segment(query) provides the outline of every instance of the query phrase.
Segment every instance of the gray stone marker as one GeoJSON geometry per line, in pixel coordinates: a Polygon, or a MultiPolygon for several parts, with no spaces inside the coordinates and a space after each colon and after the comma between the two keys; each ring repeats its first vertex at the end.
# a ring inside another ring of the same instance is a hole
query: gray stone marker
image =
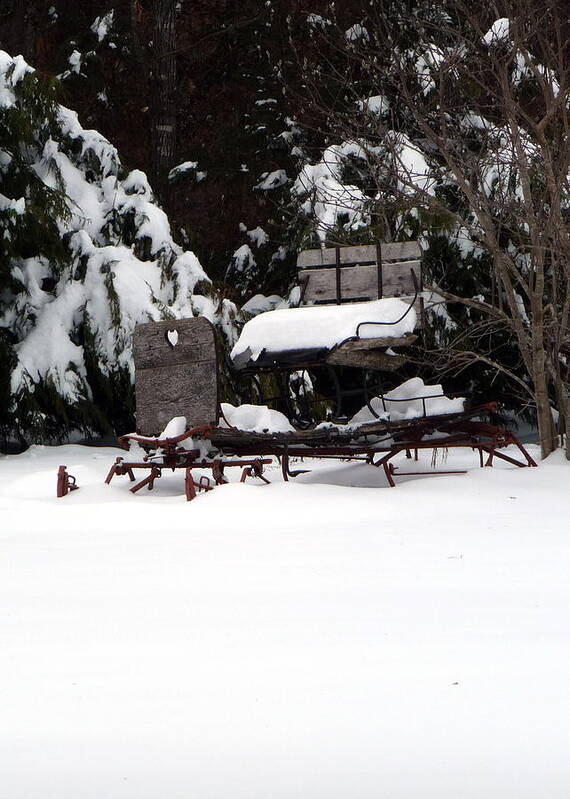
{"type": "Polygon", "coordinates": [[[134,354],[137,432],[143,435],[155,436],[161,433],[171,419],[177,416],[186,416],[188,427],[218,423],[218,409],[217,362],[214,329],[213,325],[202,316],[190,319],[148,323],[136,326],[133,344],[134,354]]]}

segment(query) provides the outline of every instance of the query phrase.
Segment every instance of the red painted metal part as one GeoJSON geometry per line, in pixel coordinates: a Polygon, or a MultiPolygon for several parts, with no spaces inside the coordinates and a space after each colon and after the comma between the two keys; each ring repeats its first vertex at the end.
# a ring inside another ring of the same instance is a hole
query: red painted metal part
{"type": "MultiPolygon", "coordinates": [[[[403,451],[415,450],[417,459],[417,453],[419,449],[431,449],[435,452],[440,449],[461,448],[467,447],[479,452],[480,466],[492,466],[493,458],[497,457],[519,467],[537,467],[536,463],[521,442],[510,432],[489,424],[470,421],[449,422],[442,429],[447,428],[449,434],[436,439],[415,440],[410,447],[410,442],[396,444],[384,455],[372,464],[378,467],[382,466],[390,486],[395,487],[396,470],[390,462],[392,458],[403,451]],[[527,462],[517,459],[499,451],[499,448],[515,444],[527,462]],[[487,453],[488,457],[485,463],[483,453],[487,453]]],[[[431,472],[443,474],[452,472],[431,472]]]]}
{"type": "Polygon", "coordinates": [[[59,499],[74,490],[77,490],[79,487],[76,483],[75,477],[68,473],[65,465],[60,465],[58,469],[56,494],[59,499]]]}
{"type": "Polygon", "coordinates": [[[261,479],[265,484],[269,484],[270,482],[263,474],[263,463],[270,462],[270,458],[264,461],[260,459],[257,459],[249,465],[244,467],[240,480],[243,484],[247,478],[252,476],[261,479]]]}
{"type": "Polygon", "coordinates": [[[398,477],[403,476],[448,475],[466,474],[468,470],[433,470],[428,472],[422,471],[408,471],[402,472],[398,467],[391,463],[388,463],[388,468],[392,477],[397,476],[398,477]]]}
{"type": "Polygon", "coordinates": [[[144,478],[130,489],[131,493],[136,493],[146,486],[150,491],[154,486],[155,481],[161,477],[163,469],[175,470],[180,469],[185,469],[185,493],[188,501],[195,499],[197,491],[211,491],[215,486],[226,484],[228,481],[224,474],[225,467],[242,467],[241,483],[246,481],[247,477],[258,477],[266,483],[270,483],[263,474],[263,466],[272,463],[271,458],[258,458],[251,460],[221,458],[210,461],[198,460],[199,450],[182,450],[177,453],[173,452],[163,458],[163,463],[157,463],[150,457],[146,458],[141,462],[127,462],[121,457],[117,457],[106,478],[105,483],[109,484],[115,476],[128,475],[131,481],[135,481],[134,469],[143,469],[149,472],[144,478]],[[212,469],[212,479],[202,474],[197,482],[192,475],[192,469],[212,469]]]}
{"type": "Polygon", "coordinates": [[[126,434],[118,438],[118,443],[121,448],[128,450],[130,441],[134,441],[145,447],[155,449],[159,448],[166,452],[174,452],[178,448],[178,444],[190,438],[197,437],[197,438],[206,439],[210,437],[210,432],[215,428],[211,425],[204,425],[191,428],[178,436],[170,438],[161,439],[154,437],[135,434],[126,434]]]}

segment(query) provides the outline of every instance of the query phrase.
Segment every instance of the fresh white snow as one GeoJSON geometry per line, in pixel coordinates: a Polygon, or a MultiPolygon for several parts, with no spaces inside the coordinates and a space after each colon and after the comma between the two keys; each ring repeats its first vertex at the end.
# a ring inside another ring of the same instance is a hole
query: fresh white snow
{"type": "Polygon", "coordinates": [[[374,95],[376,96],[371,96],[363,100],[359,100],[356,104],[359,110],[367,113],[371,115],[376,115],[381,116],[387,114],[390,110],[390,104],[388,99],[383,95],[374,95]]]}
{"type": "Polygon", "coordinates": [[[90,29],[97,37],[99,43],[101,43],[108,35],[114,23],[114,9],[111,9],[108,13],[97,17],[92,24],[90,29]]]}
{"type": "Polygon", "coordinates": [[[269,191],[275,189],[280,188],[288,183],[288,178],[285,170],[281,169],[268,173],[263,173],[260,181],[255,187],[255,189],[263,191],[269,191]]]}
{"type": "Polygon", "coordinates": [[[331,231],[339,224],[348,231],[355,231],[369,224],[369,217],[367,211],[369,200],[361,188],[356,185],[343,183],[343,175],[347,163],[352,159],[361,160],[364,164],[368,159],[368,155],[361,143],[348,140],[339,145],[332,145],[326,148],[320,161],[315,164],[305,164],[301,170],[292,187],[292,193],[303,201],[301,210],[309,216],[314,216],[317,222],[316,231],[323,245],[331,231]]]}
{"type": "Polygon", "coordinates": [[[178,416],[171,419],[158,437],[158,439],[174,438],[184,433],[187,429],[187,418],[184,416],[178,416]]]}
{"type": "Polygon", "coordinates": [[[234,406],[228,403],[221,403],[221,410],[223,415],[219,423],[221,427],[234,427],[245,431],[273,433],[293,432],[294,428],[285,415],[266,406],[262,406],[246,404],[238,406],[234,406]]]}
{"type": "Polygon", "coordinates": [[[173,180],[177,178],[186,173],[196,170],[198,165],[198,161],[186,161],[171,169],[168,175],[168,180],[173,180]]]}
{"type": "MultiPolygon", "coordinates": [[[[126,476],[103,486],[103,479],[118,450],[71,447],[35,448],[20,456],[0,457],[0,729],[1,795],[9,799],[140,799],[204,797],[211,799],[379,799],[527,799],[567,797],[570,713],[568,609],[570,605],[569,468],[558,453],[537,469],[475,468],[474,453],[450,451],[445,468],[471,467],[468,475],[402,478],[396,489],[386,488],[382,471],[360,463],[320,463],[313,472],[284,485],[277,466],[267,472],[272,484],[239,483],[239,470],[228,470],[233,482],[185,503],[182,474],[164,474],[154,491],[131,495],[126,476]],[[55,498],[55,475],[60,462],[77,476],[81,489],[60,500],[55,498]]],[[[429,469],[430,452],[417,463],[398,460],[403,471],[429,469]]]]}
{"type": "Polygon", "coordinates": [[[274,295],[266,296],[262,294],[257,294],[252,297],[242,306],[241,311],[248,314],[255,315],[269,311],[274,310],[279,307],[288,307],[286,301],[278,295],[274,295]]]}
{"type": "MultiPolygon", "coordinates": [[[[422,379],[417,376],[406,381],[381,397],[372,398],[370,405],[378,415],[394,421],[411,419],[423,416],[431,416],[455,413],[460,413],[464,408],[465,398],[449,398],[444,395],[442,384],[426,385],[422,379]]],[[[366,405],[350,419],[349,424],[360,424],[377,420],[366,405]]]]}
{"type": "Polygon", "coordinates": [[[355,42],[359,40],[365,43],[369,40],[369,36],[368,32],[365,27],[358,23],[356,23],[345,31],[345,37],[348,42],[355,42]]]}
{"type": "Polygon", "coordinates": [[[488,46],[502,44],[507,44],[511,42],[510,25],[510,20],[507,18],[498,18],[492,25],[483,38],[483,43],[488,46]]]}
{"type": "Polygon", "coordinates": [[[355,335],[359,324],[369,322],[382,322],[384,325],[371,324],[360,327],[359,338],[400,337],[413,331],[416,319],[415,310],[400,299],[384,299],[368,302],[280,309],[259,314],[245,324],[238,340],[231,351],[231,358],[235,357],[249,348],[255,360],[264,349],[272,352],[323,347],[330,348],[355,335]]]}

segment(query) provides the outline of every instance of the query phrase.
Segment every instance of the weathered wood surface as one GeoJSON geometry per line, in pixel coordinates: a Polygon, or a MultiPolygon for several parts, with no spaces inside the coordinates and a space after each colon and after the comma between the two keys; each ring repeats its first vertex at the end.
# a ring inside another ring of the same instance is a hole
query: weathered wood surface
{"type": "MultiPolygon", "coordinates": [[[[417,286],[421,288],[421,264],[418,260],[391,264],[382,263],[382,284],[379,292],[378,281],[378,270],[376,265],[366,266],[349,266],[340,268],[340,291],[342,300],[346,301],[379,299],[379,295],[386,298],[414,296],[415,290],[414,275],[417,282],[417,286]]],[[[324,269],[305,269],[299,273],[303,302],[321,302],[331,303],[337,300],[337,269],[322,268],[324,269]]]]}
{"type": "Polygon", "coordinates": [[[159,435],[173,417],[186,416],[188,427],[217,423],[218,412],[217,365],[214,330],[210,322],[202,316],[191,319],[149,323],[137,326],[135,330],[133,346],[134,353],[137,432],[149,436],[159,435]],[[169,331],[176,331],[179,339],[174,346],[166,339],[169,331]]]}
{"type": "Polygon", "coordinates": [[[412,333],[401,337],[384,337],[350,340],[328,352],[325,348],[316,348],[311,350],[263,351],[257,359],[251,360],[251,352],[244,352],[240,360],[234,362],[234,367],[250,374],[270,371],[274,372],[318,368],[326,364],[352,366],[389,371],[393,371],[406,361],[407,357],[398,353],[397,357],[385,355],[385,349],[392,347],[406,347],[411,345],[419,338],[412,333]]]}
{"type": "Polygon", "coordinates": [[[322,427],[285,433],[257,433],[230,428],[217,428],[212,432],[211,439],[213,445],[218,447],[227,453],[244,453],[253,452],[259,455],[275,453],[280,454],[287,447],[326,447],[331,445],[338,446],[344,444],[349,445],[357,441],[364,441],[370,436],[382,436],[388,433],[405,436],[409,430],[413,441],[420,426],[424,428],[422,435],[434,430],[445,429],[447,422],[470,418],[485,411],[481,408],[457,413],[426,417],[421,417],[390,423],[382,419],[354,426],[338,426],[322,427]]]}
{"type": "Polygon", "coordinates": [[[384,337],[350,340],[341,345],[338,349],[342,349],[346,351],[373,350],[384,349],[396,347],[409,346],[417,341],[417,336],[413,334],[408,335],[396,338],[384,337]]]}
{"type": "Polygon", "coordinates": [[[326,363],[333,366],[343,366],[367,369],[387,372],[391,372],[395,371],[404,365],[408,359],[405,355],[398,354],[394,355],[390,355],[386,354],[385,350],[346,350],[342,347],[330,353],[326,358],[326,363]]]}
{"type": "MultiPolygon", "coordinates": [[[[420,244],[416,241],[409,242],[381,243],[381,261],[397,261],[407,259],[420,259],[422,254],[420,244]]],[[[377,247],[374,245],[350,246],[339,247],[341,264],[364,264],[377,263],[377,247]]],[[[336,262],[336,248],[303,250],[298,256],[297,263],[298,268],[334,266],[336,262]]]]}
{"type": "Polygon", "coordinates": [[[330,352],[325,359],[329,365],[348,366],[383,371],[396,371],[409,359],[406,355],[399,353],[395,355],[386,355],[386,348],[408,346],[418,339],[416,335],[410,335],[405,337],[395,338],[388,338],[368,339],[348,341],[330,352]]]}
{"type": "MultiPolygon", "coordinates": [[[[216,428],[212,433],[211,441],[213,445],[229,451],[234,447],[237,453],[240,447],[254,447],[256,452],[263,454],[268,451],[270,452],[275,445],[300,446],[322,446],[331,442],[340,443],[349,443],[360,434],[357,429],[344,429],[340,427],[333,426],[325,428],[302,430],[285,433],[259,433],[229,428],[216,428]]],[[[388,424],[382,420],[361,426],[367,435],[376,435],[385,433],[388,429],[388,424]]]]}

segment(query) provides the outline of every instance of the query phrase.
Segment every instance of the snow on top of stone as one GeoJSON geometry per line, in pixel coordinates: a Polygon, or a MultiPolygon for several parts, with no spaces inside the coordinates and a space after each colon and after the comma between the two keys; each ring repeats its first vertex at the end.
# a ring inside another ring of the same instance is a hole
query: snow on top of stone
{"type": "Polygon", "coordinates": [[[416,320],[416,312],[405,302],[396,298],[376,300],[371,302],[283,309],[260,314],[246,323],[238,340],[232,350],[230,357],[234,358],[249,349],[254,360],[258,358],[262,351],[281,352],[297,349],[332,348],[348,338],[356,336],[358,324],[381,321],[382,325],[373,324],[361,326],[358,337],[365,339],[383,337],[400,337],[413,332],[416,320]]]}

